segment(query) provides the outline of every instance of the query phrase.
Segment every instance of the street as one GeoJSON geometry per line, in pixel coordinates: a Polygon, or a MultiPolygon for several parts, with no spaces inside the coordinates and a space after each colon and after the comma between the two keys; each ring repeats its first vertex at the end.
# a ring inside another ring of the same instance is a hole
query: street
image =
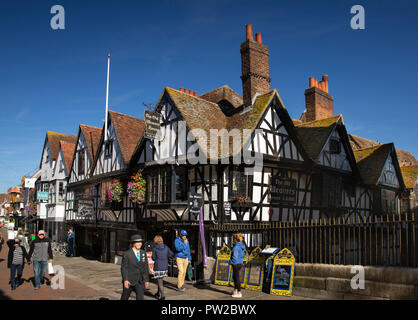
{"type": "MultiPolygon", "coordinates": [[[[119,300],[122,292],[120,266],[115,264],[101,262],[93,260],[89,260],[82,257],[76,257],[70,258],[59,255],[54,256],[53,264],[64,267],[65,273],[65,289],[53,289],[48,284],[41,286],[40,290],[34,290],[33,279],[33,270],[32,265],[25,264],[25,266],[22,278],[25,282],[12,292],[9,284],[10,274],[10,269],[7,268],[7,258],[8,248],[6,242],[0,254],[0,300],[98,300],[100,299],[119,300]]],[[[214,285],[202,286],[196,285],[190,281],[186,281],[185,285],[186,291],[183,293],[176,291],[176,278],[168,277],[165,280],[165,292],[167,300],[236,300],[231,297],[232,287],[218,286],[214,285]]],[[[243,298],[237,300],[284,300],[307,299],[303,297],[284,297],[248,290],[242,290],[243,298]]],[[[157,300],[152,296],[157,290],[156,282],[151,281],[149,288],[145,294],[145,300],[157,300]]],[[[7,233],[3,227],[2,234],[7,241],[7,233]]],[[[135,299],[135,295],[133,292],[130,299],[135,299]]],[[[51,278],[47,274],[46,278],[51,278]]]]}

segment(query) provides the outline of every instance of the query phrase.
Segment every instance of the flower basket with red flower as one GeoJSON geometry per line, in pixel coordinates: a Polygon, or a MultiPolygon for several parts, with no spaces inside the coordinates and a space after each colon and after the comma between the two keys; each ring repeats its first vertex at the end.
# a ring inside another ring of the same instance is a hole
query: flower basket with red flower
{"type": "Polygon", "coordinates": [[[129,198],[131,202],[138,204],[142,204],[145,200],[146,190],[146,181],[143,177],[140,171],[139,170],[136,174],[131,177],[131,181],[128,182],[127,187],[128,198],[129,198]]]}

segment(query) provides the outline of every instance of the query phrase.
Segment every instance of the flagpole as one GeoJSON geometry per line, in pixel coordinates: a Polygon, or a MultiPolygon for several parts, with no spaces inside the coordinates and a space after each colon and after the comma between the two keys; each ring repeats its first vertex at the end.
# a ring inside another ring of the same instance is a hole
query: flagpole
{"type": "Polygon", "coordinates": [[[104,142],[108,141],[107,140],[107,135],[108,117],[108,105],[109,87],[109,83],[110,65],[110,52],[108,55],[107,78],[106,95],[106,102],[105,121],[105,127],[104,138],[104,142]]]}

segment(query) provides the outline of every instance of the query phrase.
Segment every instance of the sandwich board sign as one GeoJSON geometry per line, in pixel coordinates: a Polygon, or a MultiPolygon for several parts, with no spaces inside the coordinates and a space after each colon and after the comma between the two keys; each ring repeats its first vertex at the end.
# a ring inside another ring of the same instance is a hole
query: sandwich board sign
{"type": "Polygon", "coordinates": [[[265,256],[260,254],[262,250],[260,247],[256,247],[251,253],[249,257],[248,261],[246,265],[246,280],[245,285],[247,289],[255,291],[262,291],[263,282],[264,274],[264,266],[266,258],[265,256]]]}
{"type": "Polygon", "coordinates": [[[285,248],[278,253],[274,259],[273,265],[273,269],[270,294],[273,294],[287,296],[291,296],[292,294],[294,273],[295,258],[289,249],[285,248]]]}
{"type": "Polygon", "coordinates": [[[230,270],[231,266],[229,262],[229,261],[231,257],[231,252],[230,248],[225,245],[221,249],[217,256],[215,274],[215,279],[214,283],[217,285],[221,285],[228,286],[230,277],[230,270]]]}
{"type": "MultiPolygon", "coordinates": [[[[249,256],[249,255],[246,249],[245,252],[245,256],[243,259],[243,263],[242,267],[239,272],[239,277],[241,280],[241,288],[245,288],[246,284],[246,273],[247,269],[246,266],[248,262],[249,256]]],[[[232,286],[234,286],[233,273],[233,268],[231,265],[230,272],[230,281],[229,285],[232,286]]]]}

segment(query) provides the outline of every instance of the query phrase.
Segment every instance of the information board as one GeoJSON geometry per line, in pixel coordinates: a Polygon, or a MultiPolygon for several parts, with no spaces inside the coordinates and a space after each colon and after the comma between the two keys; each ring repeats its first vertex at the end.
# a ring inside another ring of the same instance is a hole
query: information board
{"type": "Polygon", "coordinates": [[[228,286],[230,278],[230,265],[229,261],[231,257],[231,251],[229,247],[225,246],[223,246],[217,256],[215,274],[215,279],[214,283],[218,285],[223,285],[228,286]]]}
{"type": "Polygon", "coordinates": [[[294,273],[295,258],[289,249],[285,248],[278,253],[274,259],[273,266],[273,272],[271,284],[271,288],[270,293],[273,294],[287,296],[291,296],[292,294],[294,273]]]}
{"type": "Polygon", "coordinates": [[[249,257],[248,262],[246,266],[246,280],[245,287],[250,290],[257,291],[262,291],[263,280],[264,276],[264,266],[266,257],[260,254],[262,250],[260,247],[256,247],[251,253],[249,257]]]}
{"type": "Polygon", "coordinates": [[[145,122],[145,135],[144,133],[145,138],[152,139],[158,139],[158,134],[160,130],[161,125],[160,124],[161,118],[161,114],[152,111],[146,110],[144,114],[145,122]]]}

